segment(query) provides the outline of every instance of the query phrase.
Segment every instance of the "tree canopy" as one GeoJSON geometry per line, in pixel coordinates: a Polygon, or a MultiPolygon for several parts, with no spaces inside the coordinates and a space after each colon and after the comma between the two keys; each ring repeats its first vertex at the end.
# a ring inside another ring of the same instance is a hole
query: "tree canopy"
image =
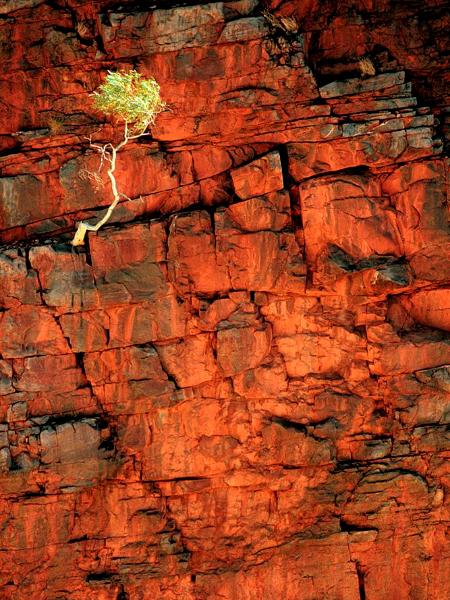
{"type": "Polygon", "coordinates": [[[166,103],[160,98],[160,85],[152,78],[143,78],[141,74],[134,70],[113,72],[109,71],[103,84],[92,94],[95,108],[105,114],[125,123],[130,129],[130,133],[137,135],[144,133],[148,126],[154,123],[155,117],[166,108],[166,103]]]}

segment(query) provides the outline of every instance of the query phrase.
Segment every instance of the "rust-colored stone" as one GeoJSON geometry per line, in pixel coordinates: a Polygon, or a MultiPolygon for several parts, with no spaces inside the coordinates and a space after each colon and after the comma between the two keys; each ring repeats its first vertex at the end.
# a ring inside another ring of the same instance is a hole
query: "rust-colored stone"
{"type": "Polygon", "coordinates": [[[183,2],[0,0],[0,47],[2,62],[2,107],[0,119],[0,592],[1,600],[177,600],[443,600],[450,597],[448,424],[450,416],[450,242],[448,224],[448,32],[450,21],[441,0],[420,3],[364,0],[349,2],[226,0],[222,2],[183,2]],[[123,69],[130,65],[157,79],[169,110],[159,115],[149,135],[130,142],[117,158],[117,183],[122,198],[107,225],[89,236],[84,249],[69,245],[76,222],[101,218],[111,198],[105,169],[99,174],[100,156],[88,145],[113,142],[122,135],[113,122],[94,111],[89,95],[103,80],[105,69],[123,69]]]}

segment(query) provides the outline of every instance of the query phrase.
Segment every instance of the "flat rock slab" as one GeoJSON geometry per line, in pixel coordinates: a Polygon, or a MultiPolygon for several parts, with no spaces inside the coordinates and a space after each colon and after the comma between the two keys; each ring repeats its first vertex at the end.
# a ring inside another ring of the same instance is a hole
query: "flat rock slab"
{"type": "Polygon", "coordinates": [[[367,93],[403,84],[405,81],[405,74],[402,70],[398,72],[388,73],[365,79],[358,78],[332,82],[320,88],[319,93],[322,98],[334,98],[343,96],[367,93]]]}

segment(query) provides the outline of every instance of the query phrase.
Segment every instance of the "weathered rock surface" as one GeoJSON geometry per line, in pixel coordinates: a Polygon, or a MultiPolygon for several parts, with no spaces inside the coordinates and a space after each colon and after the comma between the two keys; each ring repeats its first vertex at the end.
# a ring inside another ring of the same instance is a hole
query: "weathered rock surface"
{"type": "Polygon", "coordinates": [[[449,497],[450,345],[450,247],[448,201],[448,13],[444,0],[423,3],[271,0],[265,17],[258,0],[162,2],[12,0],[0,3],[0,46],[3,66],[0,135],[0,592],[1,599],[198,600],[443,600],[450,597],[449,497]],[[86,249],[73,249],[69,243],[76,220],[98,217],[109,203],[108,187],[88,174],[99,166],[84,137],[103,142],[118,134],[93,111],[88,94],[97,87],[106,69],[133,67],[156,77],[171,111],[161,114],[150,136],[128,146],[118,157],[117,180],[125,195],[108,226],[90,236],[86,249]]]}

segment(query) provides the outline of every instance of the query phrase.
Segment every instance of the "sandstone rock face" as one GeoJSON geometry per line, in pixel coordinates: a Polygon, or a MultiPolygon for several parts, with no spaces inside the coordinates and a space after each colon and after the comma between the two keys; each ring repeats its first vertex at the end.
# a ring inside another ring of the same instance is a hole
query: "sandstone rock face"
{"type": "Polygon", "coordinates": [[[448,225],[448,14],[443,0],[421,3],[272,0],[264,3],[253,0],[167,2],[0,0],[0,44],[3,68],[0,132],[0,596],[6,600],[155,600],[209,600],[443,600],[450,597],[448,425],[450,418],[450,239],[448,225]],[[106,70],[133,66],[157,79],[171,111],[161,114],[150,136],[128,146],[118,157],[117,180],[126,196],[110,222],[77,251],[69,244],[76,220],[100,216],[110,201],[108,188],[88,175],[99,166],[84,137],[103,143],[118,133],[93,112],[88,94],[98,86],[106,70]]]}

